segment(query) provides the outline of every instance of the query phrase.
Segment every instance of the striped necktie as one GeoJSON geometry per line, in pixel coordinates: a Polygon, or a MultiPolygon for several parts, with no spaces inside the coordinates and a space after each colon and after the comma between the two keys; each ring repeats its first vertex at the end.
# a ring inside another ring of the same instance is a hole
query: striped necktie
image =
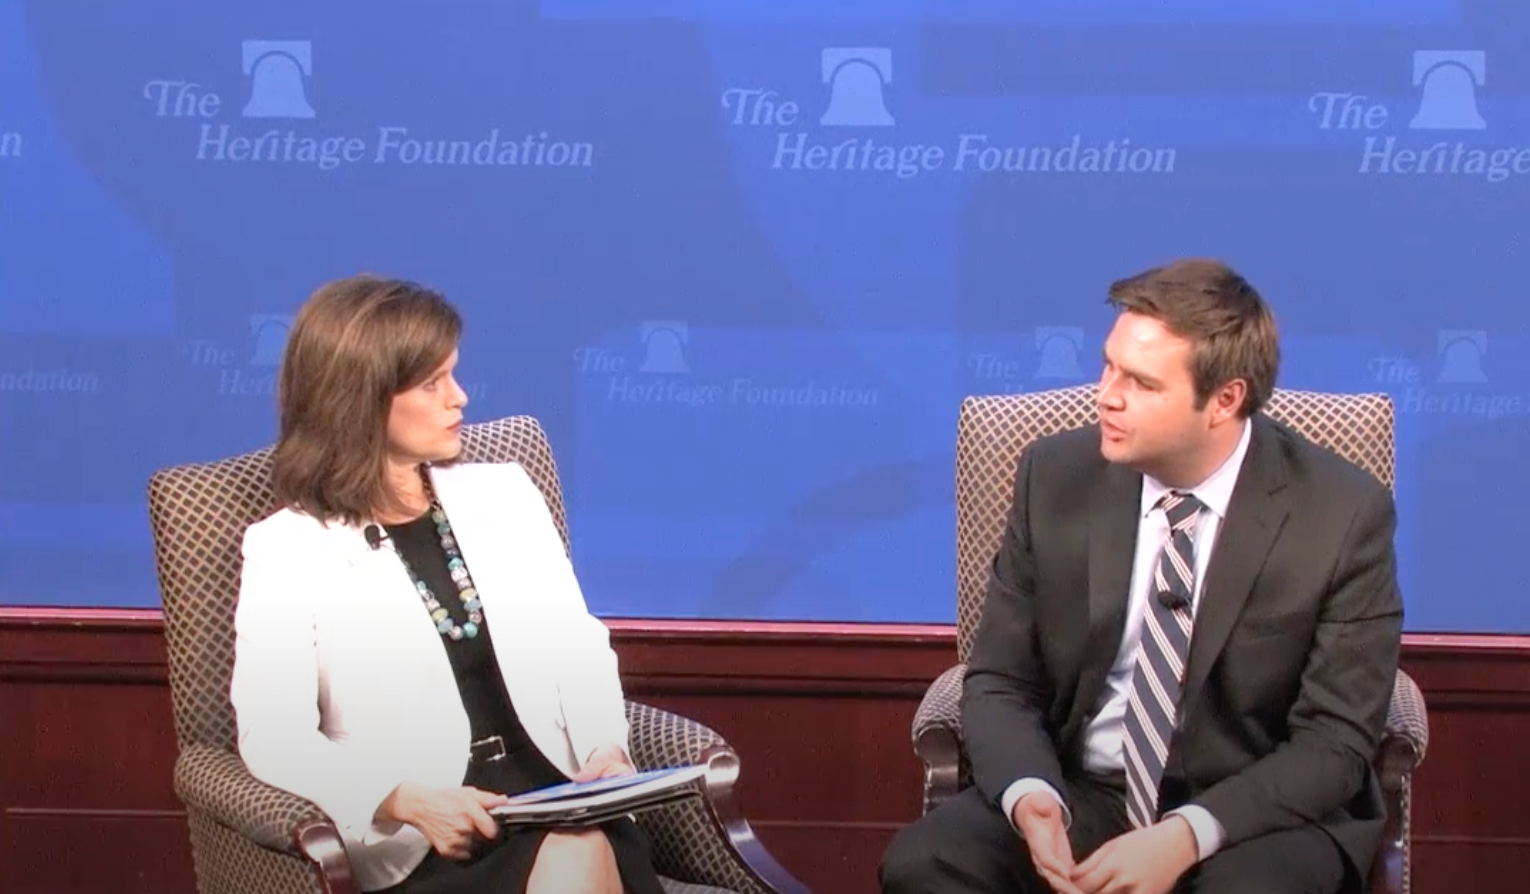
{"type": "Polygon", "coordinates": [[[1125,719],[1124,751],[1127,782],[1127,812],[1134,828],[1150,826],[1157,820],[1159,787],[1174,732],[1193,624],[1194,560],[1193,532],[1203,504],[1191,494],[1171,491],[1158,502],[1169,520],[1169,533],[1155,569],[1136,658],[1129,704],[1125,719]]]}

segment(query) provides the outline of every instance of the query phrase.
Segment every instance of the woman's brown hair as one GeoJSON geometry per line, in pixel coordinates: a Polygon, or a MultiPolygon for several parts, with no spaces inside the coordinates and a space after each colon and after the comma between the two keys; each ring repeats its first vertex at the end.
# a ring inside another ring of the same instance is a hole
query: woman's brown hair
{"type": "Polygon", "coordinates": [[[296,316],[287,343],[278,382],[280,431],[274,455],[273,486],[279,503],[327,522],[338,519],[355,526],[394,500],[386,487],[387,427],[393,396],[420,384],[452,356],[463,330],[460,316],[441,294],[410,281],[360,275],[324,284],[312,294],[296,316]]]}

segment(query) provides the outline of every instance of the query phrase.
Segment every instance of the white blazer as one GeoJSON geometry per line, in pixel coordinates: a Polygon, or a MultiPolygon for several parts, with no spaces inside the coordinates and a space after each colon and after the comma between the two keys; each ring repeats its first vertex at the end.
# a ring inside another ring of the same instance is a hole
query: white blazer
{"type": "MultiPolygon", "coordinates": [[[[398,556],[386,540],[378,550],[368,547],[361,527],[335,522],[326,527],[309,516],[285,509],[247,528],[243,543],[243,572],[235,619],[236,653],[231,689],[240,753],[254,777],[313,801],[336,823],[344,840],[359,888],[370,891],[399,883],[423,859],[431,845],[413,826],[373,821],[377,806],[404,780],[434,787],[461,786],[469,757],[470,727],[445,650],[453,645],[438,633],[398,556]]],[[[589,612],[542,494],[517,464],[464,464],[431,470],[432,480],[480,596],[510,698],[530,738],[554,765],[571,775],[595,748],[612,742],[629,749],[624,697],[607,628],[589,612]]]]}

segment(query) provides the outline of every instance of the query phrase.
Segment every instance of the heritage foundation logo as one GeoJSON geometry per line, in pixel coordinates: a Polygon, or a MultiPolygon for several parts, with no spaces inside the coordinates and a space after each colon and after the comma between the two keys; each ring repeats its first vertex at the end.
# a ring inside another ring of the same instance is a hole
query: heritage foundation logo
{"type": "Polygon", "coordinates": [[[241,46],[240,67],[244,77],[243,103],[232,110],[219,91],[194,80],[154,79],[145,84],[141,93],[154,118],[197,123],[192,157],[199,162],[231,164],[301,164],[327,171],[346,165],[383,164],[427,167],[588,168],[595,164],[595,145],[588,141],[559,139],[542,130],[515,131],[503,126],[487,126],[473,134],[421,134],[399,123],[381,124],[369,133],[326,133],[309,88],[319,69],[311,40],[245,40],[241,46]]]}
{"type": "Polygon", "coordinates": [[[1090,380],[1094,372],[1085,370],[1080,358],[1085,346],[1085,333],[1081,326],[1040,326],[1008,351],[994,348],[968,353],[967,360],[968,381],[973,394],[1019,393],[1078,385],[1090,380]]]}
{"type": "Polygon", "coordinates": [[[1530,175],[1530,146],[1494,146],[1488,134],[1488,122],[1478,105],[1478,90],[1488,84],[1487,54],[1480,50],[1419,50],[1413,54],[1411,80],[1418,93],[1410,108],[1403,111],[1386,102],[1352,92],[1320,92],[1308,97],[1307,106],[1319,130],[1352,132],[1364,136],[1357,172],[1368,175],[1458,176],[1480,177],[1495,184],[1516,176],[1530,175]]]}
{"type": "MultiPolygon", "coordinates": [[[[212,339],[193,339],[182,346],[182,352],[191,367],[216,373],[216,390],[220,395],[270,398],[275,396],[279,370],[294,317],[287,313],[259,313],[249,315],[246,320],[247,326],[242,338],[231,343],[212,339]]],[[[487,393],[487,384],[480,382],[461,382],[461,386],[472,401],[483,398],[487,393]]]]}
{"type": "Polygon", "coordinates": [[[986,133],[958,133],[945,140],[927,143],[900,140],[894,131],[901,114],[889,104],[889,93],[896,83],[892,49],[885,47],[834,47],[822,49],[819,73],[826,97],[810,104],[763,87],[732,87],[723,91],[720,101],[726,125],[772,134],[768,169],[795,172],[871,172],[904,180],[938,172],[971,173],[1098,175],[1161,175],[1174,173],[1178,152],[1172,148],[1135,146],[1127,136],[1102,142],[1085,141],[1080,134],[1060,135],[1054,142],[1025,146],[1005,144],[986,133]],[[821,108],[816,115],[807,110],[821,108]]]}
{"type": "Polygon", "coordinates": [[[631,351],[620,351],[599,347],[582,347],[574,352],[576,374],[600,386],[600,398],[611,404],[653,406],[669,405],[695,409],[720,406],[791,410],[876,408],[880,402],[880,389],[840,377],[809,374],[799,376],[759,375],[715,376],[694,368],[689,353],[695,333],[685,321],[650,321],[639,324],[631,351]]]}
{"type": "Polygon", "coordinates": [[[24,370],[0,371],[0,393],[94,394],[100,392],[100,380],[96,373],[65,368],[39,369],[30,367],[24,370]]]}
{"type": "Polygon", "coordinates": [[[1436,352],[1427,363],[1404,357],[1374,358],[1368,365],[1368,381],[1391,394],[1399,414],[1474,417],[1493,419],[1530,413],[1530,399],[1525,395],[1494,388],[1489,372],[1489,333],[1481,330],[1442,330],[1436,333],[1436,352]]]}
{"type": "Polygon", "coordinates": [[[183,349],[191,367],[217,372],[217,393],[227,396],[272,397],[275,393],[278,371],[293,316],[286,314],[253,314],[248,317],[248,342],[239,348],[212,339],[192,339],[183,349]]]}

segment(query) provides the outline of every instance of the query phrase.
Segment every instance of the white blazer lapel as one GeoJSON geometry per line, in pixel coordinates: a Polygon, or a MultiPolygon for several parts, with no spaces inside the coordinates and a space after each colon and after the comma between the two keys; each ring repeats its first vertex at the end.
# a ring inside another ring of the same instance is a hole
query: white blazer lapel
{"type": "Polygon", "coordinates": [[[402,703],[412,704],[411,712],[425,711],[433,718],[428,732],[419,724],[407,734],[416,747],[427,747],[445,760],[467,756],[468,727],[449,661],[442,642],[392,543],[386,540],[377,550],[369,547],[358,529],[335,527],[331,532],[345,556],[349,578],[335,595],[334,614],[325,624],[332,656],[320,660],[353,675],[351,692],[365,692],[363,705],[375,708],[376,717],[351,716],[382,728],[396,721],[402,703]]]}
{"type": "Polygon", "coordinates": [[[352,529],[346,531],[346,557],[354,579],[353,591],[365,604],[356,608],[367,616],[362,620],[375,634],[388,636],[388,646],[401,650],[398,656],[410,664],[430,665],[436,673],[451,676],[450,665],[434,636],[438,636],[428,618],[428,614],[392,542],[386,539],[376,550],[371,548],[360,534],[352,529]]]}
{"type": "Polygon", "coordinates": [[[485,617],[491,625],[501,665],[514,661],[519,651],[510,647],[520,645],[527,625],[521,574],[524,563],[517,561],[518,547],[514,534],[515,526],[510,523],[515,508],[504,505],[503,493],[496,491],[492,466],[459,466],[433,470],[431,475],[433,486],[451,525],[454,536],[479,595],[485,617]]]}
{"type": "Polygon", "coordinates": [[[539,610],[539,571],[545,563],[531,552],[531,545],[521,532],[524,509],[505,485],[509,469],[491,464],[471,464],[432,470],[432,480],[478,592],[486,622],[490,628],[506,689],[525,730],[546,756],[566,772],[574,771],[559,694],[556,656],[547,653],[559,644],[539,610]]]}

